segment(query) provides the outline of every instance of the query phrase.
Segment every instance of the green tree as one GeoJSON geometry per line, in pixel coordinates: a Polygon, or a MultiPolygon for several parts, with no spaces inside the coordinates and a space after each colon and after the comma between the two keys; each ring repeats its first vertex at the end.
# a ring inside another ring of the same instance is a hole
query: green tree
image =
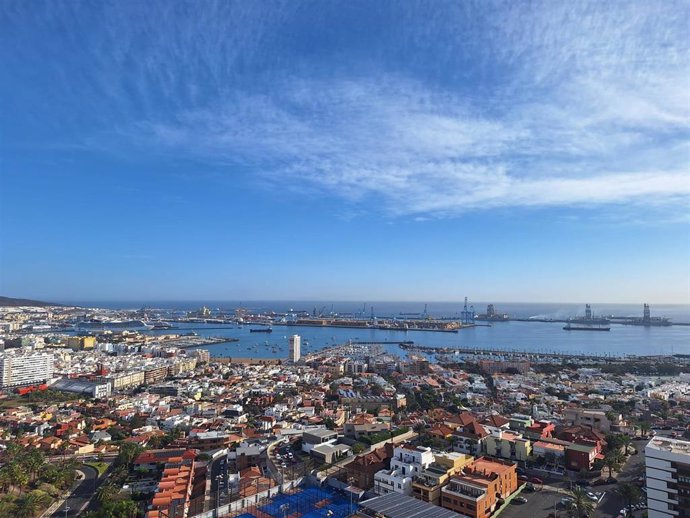
{"type": "Polygon", "coordinates": [[[651,424],[647,421],[640,421],[638,425],[640,430],[641,435],[646,436],[649,432],[651,428],[651,424]]]}
{"type": "Polygon", "coordinates": [[[46,509],[51,501],[50,496],[45,492],[38,490],[34,490],[19,497],[15,502],[14,518],[33,518],[46,509]]]}
{"type": "Polygon", "coordinates": [[[629,448],[632,442],[632,440],[630,436],[626,435],[622,435],[620,438],[621,445],[623,446],[625,451],[625,455],[629,455],[629,448]]]}
{"type": "Polygon", "coordinates": [[[11,481],[11,485],[19,489],[21,493],[24,488],[29,482],[29,476],[25,469],[17,462],[12,462],[14,463],[8,465],[9,475],[11,481]]]}
{"type": "Polygon", "coordinates": [[[45,456],[39,449],[33,449],[28,451],[21,461],[22,464],[27,470],[29,472],[31,481],[33,481],[42,466],[45,462],[45,456]]]}
{"type": "Polygon", "coordinates": [[[361,443],[357,442],[352,446],[352,450],[355,455],[362,453],[365,449],[365,446],[361,443]]]}
{"type": "Polygon", "coordinates": [[[116,497],[119,492],[118,488],[111,484],[102,484],[97,490],[95,496],[96,500],[102,504],[110,502],[116,497]]]}
{"type": "Polygon", "coordinates": [[[102,509],[101,508],[103,518],[136,518],[138,508],[137,503],[132,500],[126,499],[128,500],[121,500],[114,502],[110,502],[104,505],[102,509]]]}
{"type": "Polygon", "coordinates": [[[624,503],[624,505],[628,512],[629,517],[633,506],[641,501],[642,497],[642,493],[640,489],[636,486],[629,483],[625,483],[618,486],[614,489],[615,493],[619,496],[624,503]]]}
{"type": "Polygon", "coordinates": [[[608,453],[603,460],[603,464],[606,469],[608,469],[609,474],[609,478],[612,478],[612,471],[620,469],[621,463],[621,458],[622,456],[620,452],[615,450],[608,453]]]}
{"type": "Polygon", "coordinates": [[[139,445],[135,443],[127,442],[123,442],[120,446],[119,452],[116,461],[118,465],[126,466],[128,468],[130,467],[138,455],[145,450],[139,445]]]}
{"type": "Polygon", "coordinates": [[[586,493],[586,490],[576,485],[570,492],[570,497],[572,498],[572,502],[569,514],[575,518],[584,518],[593,514],[594,506],[592,502],[588,497],[586,493]]]}

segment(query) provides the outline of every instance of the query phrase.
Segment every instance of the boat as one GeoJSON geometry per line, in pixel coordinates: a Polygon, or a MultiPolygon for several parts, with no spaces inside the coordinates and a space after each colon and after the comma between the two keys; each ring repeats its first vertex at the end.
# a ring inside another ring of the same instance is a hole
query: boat
{"type": "Polygon", "coordinates": [[[272,328],[268,327],[269,328],[250,328],[250,332],[253,333],[272,333],[272,328]]]}
{"type": "Polygon", "coordinates": [[[563,330],[570,331],[610,331],[610,326],[602,325],[586,325],[574,324],[569,322],[563,328],[563,330]]]}
{"type": "Polygon", "coordinates": [[[176,327],[171,324],[167,322],[161,321],[156,321],[158,322],[153,322],[152,325],[151,329],[156,330],[158,330],[175,329],[176,327]]]}
{"type": "Polygon", "coordinates": [[[150,330],[152,327],[141,320],[129,320],[125,321],[117,320],[106,320],[90,319],[92,320],[78,322],[75,326],[75,330],[80,331],[123,331],[127,330],[134,331],[141,331],[150,330]]]}

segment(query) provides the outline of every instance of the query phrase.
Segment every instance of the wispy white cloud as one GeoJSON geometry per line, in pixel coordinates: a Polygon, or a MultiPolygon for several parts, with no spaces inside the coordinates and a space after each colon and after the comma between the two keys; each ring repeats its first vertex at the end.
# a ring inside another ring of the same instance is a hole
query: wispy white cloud
{"type": "MultiPolygon", "coordinates": [[[[316,4],[305,10],[298,3],[252,4],[240,2],[152,4],[142,9],[133,4],[111,4],[91,19],[70,4],[50,4],[46,18],[51,24],[65,8],[79,30],[93,39],[72,42],[75,51],[87,52],[89,68],[72,62],[69,51],[55,66],[54,85],[69,114],[98,112],[96,129],[80,139],[92,148],[140,145],[141,152],[193,157],[235,175],[239,168],[258,184],[307,196],[325,193],[348,201],[347,214],[368,210],[421,217],[448,216],[471,210],[500,207],[635,205],[667,209],[684,218],[690,199],[690,41],[687,36],[690,6],[686,1],[556,2],[482,2],[416,2],[316,4]],[[92,34],[84,28],[96,24],[92,34]],[[71,91],[77,83],[80,96],[71,91]]],[[[9,18],[27,15],[19,2],[6,11],[9,18]]],[[[10,50],[30,61],[19,46],[10,50]]]]}
{"type": "Polygon", "coordinates": [[[446,94],[435,94],[420,84],[382,79],[375,81],[280,84],[280,98],[239,95],[216,110],[188,112],[173,124],[147,123],[144,128],[157,143],[223,163],[249,163],[261,166],[261,178],[277,187],[308,188],[340,196],[352,202],[377,202],[389,214],[419,214],[450,215],[469,210],[507,206],[588,206],[616,203],[661,204],[690,196],[690,175],[683,159],[687,152],[685,144],[675,144],[663,135],[660,143],[657,132],[675,132],[690,120],[680,111],[667,112],[646,106],[644,97],[620,104],[620,117],[615,102],[599,107],[603,97],[585,88],[572,107],[551,102],[519,104],[501,116],[487,117],[465,100],[446,94]],[[681,147],[670,160],[663,156],[669,149],[681,147]],[[627,113],[627,106],[635,106],[638,112],[627,113]]]}

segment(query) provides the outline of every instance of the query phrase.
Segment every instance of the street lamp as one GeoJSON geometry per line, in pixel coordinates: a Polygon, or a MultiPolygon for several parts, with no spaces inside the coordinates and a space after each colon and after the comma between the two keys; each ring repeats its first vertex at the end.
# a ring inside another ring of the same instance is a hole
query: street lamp
{"type": "Polygon", "coordinates": [[[352,514],[353,498],[353,483],[357,480],[353,477],[349,475],[348,479],[350,498],[349,513],[352,514]]]}
{"type": "Polygon", "coordinates": [[[64,510],[65,518],[67,518],[68,514],[68,512],[72,509],[68,506],[65,506],[64,510]]]}

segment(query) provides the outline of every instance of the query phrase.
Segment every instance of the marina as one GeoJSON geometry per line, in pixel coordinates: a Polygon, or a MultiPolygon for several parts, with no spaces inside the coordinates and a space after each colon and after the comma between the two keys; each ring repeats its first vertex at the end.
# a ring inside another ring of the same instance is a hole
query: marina
{"type": "MultiPolygon", "coordinates": [[[[563,324],[554,322],[528,322],[510,321],[488,327],[474,327],[457,334],[371,329],[326,328],[303,326],[295,326],[276,328],[268,340],[260,339],[246,327],[231,327],[218,331],[217,326],[198,324],[194,329],[199,336],[219,336],[238,339],[231,343],[220,343],[206,347],[213,356],[227,356],[271,358],[286,357],[288,336],[295,333],[302,336],[304,354],[351,341],[357,343],[378,343],[387,352],[398,355],[406,353],[399,347],[400,343],[412,342],[419,347],[447,347],[454,350],[469,349],[479,349],[546,354],[607,355],[620,357],[631,355],[690,354],[690,328],[684,326],[660,327],[612,326],[610,332],[579,333],[563,331],[563,324]]],[[[157,330],[146,333],[157,334],[157,330]]]]}

